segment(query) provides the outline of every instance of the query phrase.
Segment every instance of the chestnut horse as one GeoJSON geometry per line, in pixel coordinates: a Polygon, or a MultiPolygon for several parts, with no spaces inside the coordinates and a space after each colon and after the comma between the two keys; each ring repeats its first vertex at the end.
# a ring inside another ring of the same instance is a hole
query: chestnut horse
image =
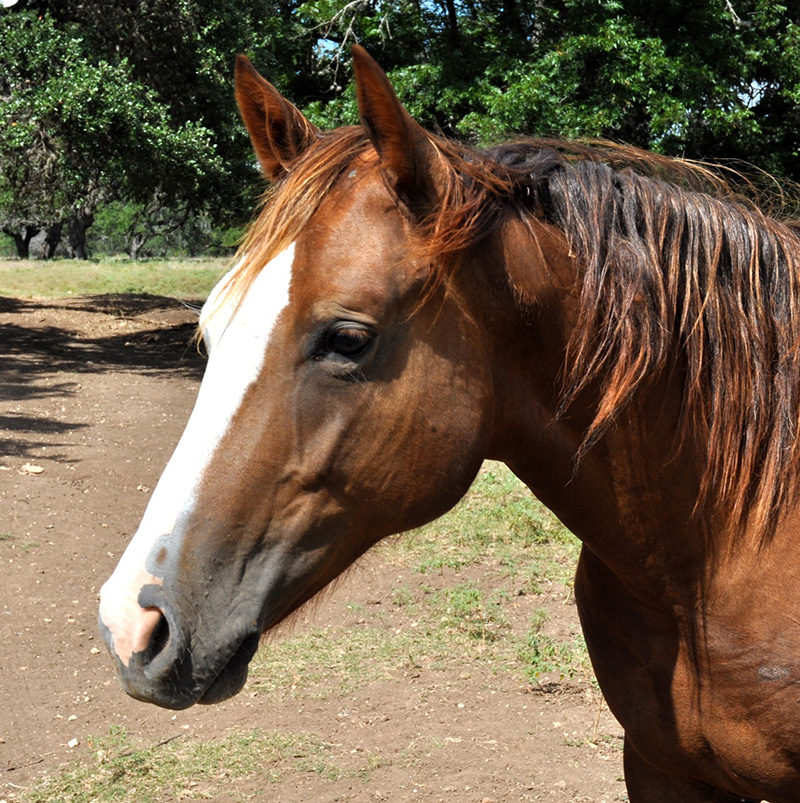
{"type": "Polygon", "coordinates": [[[323,134],[240,57],[235,80],[238,103],[272,193],[242,248],[240,263],[213,292],[200,318],[210,357],[195,409],[131,543],[101,593],[100,626],[128,694],[172,709],[222,700],[240,691],[261,635],[325,587],[381,538],[426,523],[448,510],[467,490],[484,458],[504,461],[584,543],[574,589],[597,680],[625,732],[624,765],[632,803],[753,800],[800,801],[800,519],[797,495],[800,260],[799,231],[734,198],[708,171],[622,147],[522,142],[479,153],[425,132],[402,107],[384,73],[361,48],[354,48],[354,66],[361,125],[323,134]]]}

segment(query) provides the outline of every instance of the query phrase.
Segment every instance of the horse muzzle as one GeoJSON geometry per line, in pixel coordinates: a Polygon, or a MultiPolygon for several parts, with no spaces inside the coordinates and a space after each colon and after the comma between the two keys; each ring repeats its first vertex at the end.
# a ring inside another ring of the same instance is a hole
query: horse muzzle
{"type": "Polygon", "coordinates": [[[197,703],[211,704],[223,701],[239,692],[247,679],[249,663],[257,650],[261,632],[257,617],[225,623],[214,622],[200,632],[197,627],[190,628],[182,622],[161,586],[153,584],[142,587],[136,604],[115,609],[104,603],[102,590],[98,624],[104,641],[115,662],[118,678],[125,692],[136,699],[170,709],[184,709],[197,703]]]}

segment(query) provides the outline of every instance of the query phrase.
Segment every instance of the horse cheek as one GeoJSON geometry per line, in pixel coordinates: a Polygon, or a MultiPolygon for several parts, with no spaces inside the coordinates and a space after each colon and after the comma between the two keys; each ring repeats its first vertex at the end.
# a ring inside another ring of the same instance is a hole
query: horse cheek
{"type": "Polygon", "coordinates": [[[425,524],[444,514],[466,493],[481,464],[487,445],[489,399],[485,383],[474,379],[482,377],[480,370],[470,375],[457,363],[443,361],[427,350],[418,366],[410,365],[405,378],[405,389],[381,407],[383,420],[393,421],[387,440],[380,445],[377,477],[383,483],[376,494],[377,515],[392,519],[383,525],[391,533],[402,532],[425,524]]]}

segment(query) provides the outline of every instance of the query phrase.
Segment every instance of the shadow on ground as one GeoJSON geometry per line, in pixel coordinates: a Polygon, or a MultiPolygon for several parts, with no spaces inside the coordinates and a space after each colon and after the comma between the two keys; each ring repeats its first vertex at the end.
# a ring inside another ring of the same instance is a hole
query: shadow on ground
{"type": "MultiPolygon", "coordinates": [[[[198,351],[195,341],[197,309],[175,299],[146,295],[106,295],[65,300],[23,300],[0,296],[0,402],[5,405],[0,411],[0,455],[27,458],[39,454],[42,447],[57,448],[62,445],[55,440],[87,425],[63,419],[64,400],[76,397],[81,387],[81,377],[90,374],[136,373],[199,380],[205,367],[205,359],[198,351]],[[36,406],[23,413],[22,405],[34,401],[36,406]]],[[[124,395],[124,379],[119,386],[124,395]]]]}
{"type": "Polygon", "coordinates": [[[204,370],[205,358],[199,354],[194,341],[196,326],[196,309],[174,299],[144,295],[108,295],[71,300],[68,304],[60,301],[31,301],[0,297],[0,395],[3,400],[23,399],[33,396],[64,395],[69,383],[43,386],[35,381],[41,376],[64,372],[79,374],[121,370],[166,372],[198,379],[204,370]],[[131,322],[125,331],[112,334],[92,334],[92,315],[96,315],[98,322],[113,320],[131,322]],[[89,313],[88,334],[63,324],[70,312],[89,313]]]}

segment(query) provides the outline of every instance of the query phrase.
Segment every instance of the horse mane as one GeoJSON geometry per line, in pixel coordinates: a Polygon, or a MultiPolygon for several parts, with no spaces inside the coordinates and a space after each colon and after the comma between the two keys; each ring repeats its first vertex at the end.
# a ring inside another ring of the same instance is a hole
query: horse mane
{"type": "MultiPolygon", "coordinates": [[[[579,317],[569,349],[560,415],[590,383],[600,383],[601,399],[578,458],[600,439],[641,386],[671,366],[677,352],[685,363],[683,431],[698,424],[708,443],[698,505],[708,500],[733,527],[748,519],[764,533],[773,527],[785,503],[797,492],[800,455],[798,432],[800,365],[800,226],[768,215],[741,194],[742,180],[733,171],[725,180],[711,167],[607,143],[578,144],[532,139],[479,152],[433,135],[428,138],[449,169],[443,173],[440,202],[428,218],[418,222],[412,255],[432,265],[429,294],[456,271],[460,255],[501,226],[508,215],[535,216],[561,229],[578,264],[580,292],[579,317]]],[[[296,239],[337,179],[354,160],[374,158],[373,149],[360,126],[323,134],[271,193],[239,252],[245,256],[229,287],[242,288],[275,255],[296,239]]]]}
{"type": "Polygon", "coordinates": [[[743,179],[733,172],[737,187],[707,167],[619,146],[577,147],[567,157],[537,144],[500,147],[488,154],[511,170],[511,182],[534,197],[529,209],[563,230],[580,270],[579,318],[568,350],[567,375],[561,406],[561,413],[590,382],[599,382],[602,397],[581,449],[583,454],[605,433],[639,387],[671,365],[677,352],[685,365],[683,432],[697,424],[708,442],[698,504],[712,499],[719,514],[734,528],[748,519],[762,534],[771,531],[787,501],[797,492],[800,455],[798,432],[800,365],[800,238],[797,225],[770,217],[739,194],[743,179]]]}

